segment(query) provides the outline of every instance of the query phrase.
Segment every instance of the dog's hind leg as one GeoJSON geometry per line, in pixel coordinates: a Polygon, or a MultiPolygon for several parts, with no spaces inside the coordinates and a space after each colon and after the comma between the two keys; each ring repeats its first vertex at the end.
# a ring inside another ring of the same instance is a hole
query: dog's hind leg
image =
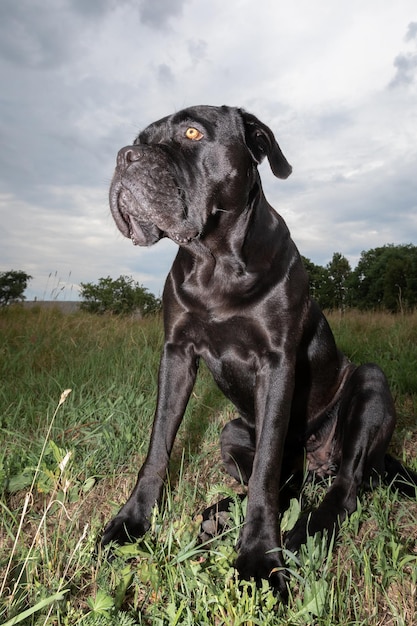
{"type": "Polygon", "coordinates": [[[255,431],[246,425],[242,418],[238,418],[227,423],[223,429],[221,436],[221,453],[223,462],[227,472],[239,482],[246,485],[248,483],[252,470],[255,451],[255,431]]]}
{"type": "MultiPolygon", "coordinates": [[[[240,483],[246,485],[252,472],[253,461],[255,452],[255,434],[253,430],[246,426],[242,418],[237,418],[226,424],[221,434],[221,454],[224,465],[228,473],[240,483]]],[[[205,542],[217,535],[221,534],[227,528],[229,519],[229,510],[235,499],[234,497],[227,497],[205,509],[202,514],[203,518],[199,535],[200,542],[205,542]]],[[[237,494],[236,499],[243,499],[247,494],[237,494]]]]}
{"type": "Polygon", "coordinates": [[[385,463],[384,483],[390,487],[391,489],[398,490],[400,494],[411,498],[415,498],[417,493],[417,473],[406,466],[397,459],[388,454],[386,454],[384,459],[385,463]]]}
{"type": "Polygon", "coordinates": [[[396,422],[394,403],[385,376],[380,368],[372,363],[357,367],[347,382],[340,402],[334,443],[337,454],[338,467],[336,476],[319,507],[308,516],[302,517],[288,534],[285,543],[290,550],[295,551],[306,541],[307,534],[312,535],[318,532],[327,531],[329,540],[345,517],[356,509],[358,490],[362,483],[369,483],[374,476],[380,479],[385,470],[385,454],[396,422]]]}

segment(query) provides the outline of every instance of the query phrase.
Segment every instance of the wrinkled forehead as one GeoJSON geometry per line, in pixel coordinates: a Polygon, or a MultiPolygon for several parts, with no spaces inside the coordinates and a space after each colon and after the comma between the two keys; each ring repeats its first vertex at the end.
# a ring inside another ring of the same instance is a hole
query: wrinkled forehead
{"type": "Polygon", "coordinates": [[[151,124],[140,133],[134,143],[157,143],[174,135],[179,128],[195,127],[203,133],[206,138],[212,140],[221,133],[234,134],[241,134],[243,127],[243,123],[239,110],[235,108],[225,106],[219,107],[202,105],[184,109],[161,119],[151,124]]]}

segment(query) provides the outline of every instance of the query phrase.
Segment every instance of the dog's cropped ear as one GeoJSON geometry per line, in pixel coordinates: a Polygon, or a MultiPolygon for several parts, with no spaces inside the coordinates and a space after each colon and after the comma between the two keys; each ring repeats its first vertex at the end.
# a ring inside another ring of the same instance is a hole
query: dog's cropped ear
{"type": "Polygon", "coordinates": [[[240,110],[244,124],[245,130],[245,138],[246,144],[253,158],[257,164],[261,163],[265,157],[267,157],[272,171],[277,178],[285,179],[291,174],[292,168],[284,156],[271,130],[253,115],[242,110],[240,110]]]}

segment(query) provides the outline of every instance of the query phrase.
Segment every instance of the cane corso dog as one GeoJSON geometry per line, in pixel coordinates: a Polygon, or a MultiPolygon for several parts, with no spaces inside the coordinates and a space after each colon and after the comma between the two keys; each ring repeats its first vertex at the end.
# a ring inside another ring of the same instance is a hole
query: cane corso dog
{"type": "Polygon", "coordinates": [[[195,106],[178,112],[148,126],[130,145],[120,150],[110,192],[111,212],[120,231],[136,245],[149,246],[167,236],[180,246],[165,285],[163,296],[165,342],[160,365],[158,399],[149,450],[130,498],[104,530],[102,545],[113,541],[122,543],[142,536],[150,526],[151,509],[160,499],[174,441],[195,381],[200,358],[204,360],[220,388],[237,409],[237,417],[225,426],[221,435],[221,456],[229,474],[248,485],[247,513],[238,541],[236,567],[241,578],[268,579],[272,587],[286,597],[286,575],[281,551],[280,512],[280,488],[289,478],[299,460],[305,459],[307,469],[321,477],[335,476],[319,507],[308,516],[300,519],[286,538],[286,547],[295,552],[309,535],[320,531],[335,532],[345,516],[355,510],[359,487],[379,476],[412,496],[416,489],[403,480],[417,484],[417,475],[385,453],[396,421],[393,400],[382,370],[374,364],[355,366],[338,349],[326,319],[309,293],[308,277],[285,222],[268,203],[263,192],[257,165],[266,157],[275,176],[285,180],[292,171],[271,130],[251,113],[225,106],[195,106]]]}

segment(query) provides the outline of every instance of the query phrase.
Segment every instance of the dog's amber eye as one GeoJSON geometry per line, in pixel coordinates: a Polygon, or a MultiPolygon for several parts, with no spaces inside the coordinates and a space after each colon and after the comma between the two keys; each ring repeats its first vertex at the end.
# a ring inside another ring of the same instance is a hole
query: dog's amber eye
{"type": "Polygon", "coordinates": [[[187,138],[194,141],[198,141],[202,139],[203,138],[203,134],[195,128],[191,127],[187,129],[185,134],[187,138]]]}

